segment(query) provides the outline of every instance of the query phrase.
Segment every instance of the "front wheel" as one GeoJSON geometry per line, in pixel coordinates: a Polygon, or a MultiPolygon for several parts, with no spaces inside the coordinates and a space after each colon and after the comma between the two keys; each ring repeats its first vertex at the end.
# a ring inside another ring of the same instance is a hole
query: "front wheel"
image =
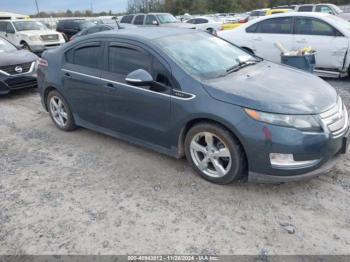
{"type": "Polygon", "coordinates": [[[245,162],[244,153],[240,145],[230,132],[223,128],[217,125],[208,123],[204,123],[195,126],[189,130],[185,140],[185,145],[186,157],[187,159],[200,176],[209,181],[218,184],[229,184],[243,176],[245,169],[245,162]]]}
{"type": "Polygon", "coordinates": [[[71,131],[75,129],[76,127],[74,121],[73,116],[67,102],[65,100],[61,94],[56,91],[52,91],[48,94],[47,103],[47,107],[49,110],[50,115],[54,123],[60,130],[67,131],[71,131]]]}

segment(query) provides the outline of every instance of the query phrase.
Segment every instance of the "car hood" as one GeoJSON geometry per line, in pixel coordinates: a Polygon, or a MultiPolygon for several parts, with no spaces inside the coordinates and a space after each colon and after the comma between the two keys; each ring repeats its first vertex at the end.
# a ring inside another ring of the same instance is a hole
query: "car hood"
{"type": "Polygon", "coordinates": [[[37,60],[38,58],[36,55],[28,51],[24,50],[14,50],[16,51],[8,52],[0,52],[0,66],[16,65],[19,64],[31,62],[37,60]]]}
{"type": "Polygon", "coordinates": [[[248,108],[266,112],[288,114],[318,114],[328,109],[336,103],[337,99],[337,94],[334,88],[320,78],[308,73],[288,67],[265,61],[246,67],[225,77],[204,81],[202,82],[209,95],[218,100],[248,108]]]}

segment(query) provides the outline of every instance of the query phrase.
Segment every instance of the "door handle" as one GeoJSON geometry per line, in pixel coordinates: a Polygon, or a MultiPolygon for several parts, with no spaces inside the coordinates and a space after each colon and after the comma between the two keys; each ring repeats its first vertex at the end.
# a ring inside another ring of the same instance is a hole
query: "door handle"
{"type": "Polygon", "coordinates": [[[71,73],[70,75],[67,71],[64,75],[64,77],[71,79],[72,78],[71,73]]]}
{"type": "Polygon", "coordinates": [[[112,83],[108,83],[105,85],[107,88],[116,89],[116,86],[112,83]]]}
{"type": "Polygon", "coordinates": [[[252,39],[255,41],[262,41],[262,38],[261,37],[257,37],[257,38],[252,39]]]}

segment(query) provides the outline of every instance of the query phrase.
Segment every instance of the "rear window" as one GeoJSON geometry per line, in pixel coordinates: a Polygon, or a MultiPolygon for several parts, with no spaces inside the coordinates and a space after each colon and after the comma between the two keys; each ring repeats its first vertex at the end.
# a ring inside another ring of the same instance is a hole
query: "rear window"
{"type": "Polygon", "coordinates": [[[124,15],[120,21],[120,23],[129,23],[130,24],[132,22],[134,15],[126,15],[125,17],[124,15]]]}
{"type": "Polygon", "coordinates": [[[282,18],[276,18],[265,20],[259,23],[258,33],[280,34],[291,34],[292,32],[292,25],[293,19],[290,17],[284,17],[282,18]]]}
{"type": "Polygon", "coordinates": [[[313,10],[313,6],[301,6],[300,8],[299,6],[298,12],[312,12],[313,10]]]}

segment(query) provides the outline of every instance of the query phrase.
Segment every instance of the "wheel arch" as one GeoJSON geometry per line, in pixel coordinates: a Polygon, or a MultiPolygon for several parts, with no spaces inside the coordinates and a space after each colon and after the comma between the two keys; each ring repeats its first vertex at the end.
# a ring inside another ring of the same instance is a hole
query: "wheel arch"
{"type": "Polygon", "coordinates": [[[52,86],[47,86],[49,87],[46,87],[43,93],[43,100],[46,111],[48,111],[47,103],[47,99],[50,92],[56,90],[54,91],[60,92],[57,90],[58,89],[52,86]]]}
{"type": "Polygon", "coordinates": [[[248,164],[248,161],[247,156],[242,137],[237,133],[239,132],[234,131],[230,128],[228,124],[223,123],[220,121],[205,117],[201,118],[197,118],[189,120],[183,127],[180,132],[178,139],[178,143],[177,152],[179,158],[183,158],[185,155],[185,139],[188,132],[192,127],[198,124],[203,123],[208,123],[212,124],[217,125],[227,130],[237,141],[241,147],[244,153],[244,157],[247,164],[248,164]]]}

